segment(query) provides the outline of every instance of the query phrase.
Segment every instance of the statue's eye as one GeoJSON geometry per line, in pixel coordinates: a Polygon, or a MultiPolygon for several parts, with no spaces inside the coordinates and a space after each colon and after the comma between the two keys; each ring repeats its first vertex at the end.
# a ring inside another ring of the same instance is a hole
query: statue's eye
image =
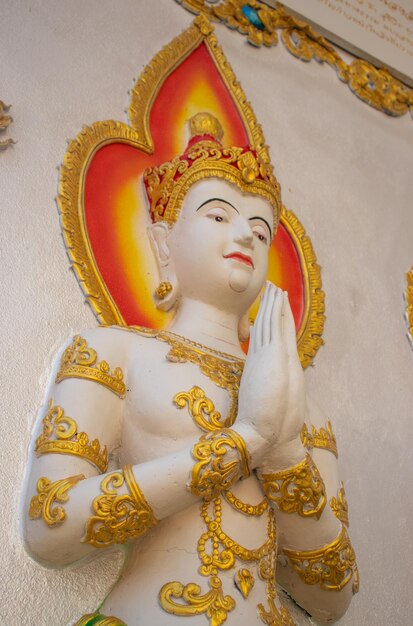
{"type": "Polygon", "coordinates": [[[214,218],[216,222],[221,222],[223,221],[223,217],[219,215],[216,215],[214,218]]]}
{"type": "Polygon", "coordinates": [[[258,224],[257,224],[253,226],[253,232],[256,238],[258,238],[260,242],[261,241],[266,244],[268,243],[268,237],[267,232],[265,228],[258,224]]]}
{"type": "Polygon", "coordinates": [[[214,207],[208,211],[207,216],[208,218],[212,219],[217,222],[223,222],[228,221],[228,216],[224,208],[220,207],[214,207]]]}

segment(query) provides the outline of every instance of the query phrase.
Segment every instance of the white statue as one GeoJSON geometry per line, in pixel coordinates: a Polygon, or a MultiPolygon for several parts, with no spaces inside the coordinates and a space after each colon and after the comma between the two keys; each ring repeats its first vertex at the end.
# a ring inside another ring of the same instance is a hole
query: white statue
{"type": "Polygon", "coordinates": [[[130,553],[124,573],[98,613],[83,617],[78,623],[138,626],[208,625],[294,624],[286,609],[281,606],[275,587],[275,565],[278,582],[313,616],[328,623],[343,615],[358,584],[354,554],[344,527],[346,506],[337,478],[334,434],[319,412],[308,417],[303,374],[297,353],[295,328],[287,294],[266,280],[269,247],[280,215],[279,187],[269,168],[251,148],[222,148],[219,122],[205,113],[190,120],[193,136],[184,155],[144,173],[153,224],[149,230],[162,281],[155,295],[158,307],[177,310],[170,329],[159,332],[141,328],[100,327],[71,339],[58,357],[48,394],[49,402],[36,424],[25,489],[26,506],[24,540],[31,557],[48,566],[60,567],[79,562],[117,544],[130,541],[130,553]],[[247,312],[261,291],[261,302],[246,360],[238,340],[249,332],[247,312]]]}

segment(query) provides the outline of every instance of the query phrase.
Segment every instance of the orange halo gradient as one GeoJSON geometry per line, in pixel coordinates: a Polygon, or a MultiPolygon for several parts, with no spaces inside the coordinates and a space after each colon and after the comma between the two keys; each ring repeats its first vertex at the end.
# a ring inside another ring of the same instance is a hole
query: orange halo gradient
{"type": "MultiPolygon", "coordinates": [[[[171,314],[158,311],[154,305],[152,295],[158,281],[157,270],[146,231],[148,225],[147,206],[142,183],[142,171],[148,166],[161,163],[184,151],[189,137],[185,122],[198,111],[208,111],[220,119],[224,132],[224,146],[242,146],[249,143],[249,137],[237,107],[204,42],[166,78],[160,88],[151,109],[149,120],[154,146],[154,154],[146,154],[133,146],[118,142],[111,143],[99,149],[92,158],[85,175],[84,196],[85,224],[90,245],[99,272],[126,325],[139,325],[155,328],[163,328],[170,322],[171,314]]],[[[286,228],[281,223],[270,250],[268,279],[288,291],[297,329],[302,323],[305,307],[305,292],[299,254],[286,228]]],[[[257,308],[257,303],[251,309],[251,317],[255,316],[257,308]]]]}

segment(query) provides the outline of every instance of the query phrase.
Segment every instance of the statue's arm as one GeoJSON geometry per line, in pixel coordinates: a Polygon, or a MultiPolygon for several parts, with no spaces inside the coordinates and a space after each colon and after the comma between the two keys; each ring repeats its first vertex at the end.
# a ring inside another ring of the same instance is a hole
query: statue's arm
{"type": "Polygon", "coordinates": [[[266,443],[246,422],[211,435],[215,440],[184,440],[180,451],[136,465],[121,467],[117,457],[120,441],[125,391],[120,383],[127,381],[127,359],[122,353],[122,344],[110,337],[111,329],[96,329],[83,335],[87,345],[80,349],[77,365],[91,361],[90,347],[97,352],[96,363],[74,371],[67,366],[62,367],[62,352],[55,365],[45,407],[38,418],[30,448],[23,499],[22,516],[24,541],[29,554],[44,565],[62,567],[94,555],[101,550],[142,536],[163,519],[195,503],[215,486],[209,475],[217,455],[214,446],[219,438],[226,455],[224,459],[234,469],[229,474],[223,471],[223,477],[231,483],[240,478],[258,464],[259,455],[266,443]],[[119,367],[123,376],[106,385],[99,382],[96,367],[103,360],[108,363],[110,372],[119,367]],[[109,465],[105,463],[104,446],[108,451],[109,465]],[[69,376],[70,372],[79,374],[80,378],[69,376]],[[243,444],[248,451],[244,455],[243,444]],[[205,464],[205,452],[209,459],[205,464]]]}
{"type": "Polygon", "coordinates": [[[276,513],[277,529],[277,582],[304,608],[315,618],[323,622],[332,622],[340,618],[346,611],[353,595],[358,589],[358,571],[348,532],[348,514],[343,485],[339,479],[336,442],[331,423],[314,403],[309,400],[306,424],[302,432],[302,462],[294,467],[286,467],[283,461],[286,457],[283,451],[275,449],[268,455],[257,473],[276,513]]]}

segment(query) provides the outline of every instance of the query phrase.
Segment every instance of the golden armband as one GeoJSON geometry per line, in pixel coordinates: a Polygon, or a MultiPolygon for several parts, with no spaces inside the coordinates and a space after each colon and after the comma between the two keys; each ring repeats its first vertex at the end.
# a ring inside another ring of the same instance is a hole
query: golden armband
{"type": "Polygon", "coordinates": [[[262,481],[262,485],[267,498],[278,505],[279,510],[285,513],[298,513],[298,515],[305,517],[315,517],[319,519],[326,503],[326,496],[324,484],[320,474],[314,462],[308,453],[305,459],[293,467],[273,473],[263,473],[259,477],[262,481]]]}
{"type": "Polygon", "coordinates": [[[229,428],[224,429],[202,436],[192,449],[192,455],[197,461],[192,470],[189,489],[195,496],[202,497],[205,501],[210,501],[219,496],[221,492],[226,491],[239,479],[248,477],[250,473],[250,459],[246,445],[242,437],[235,431],[229,428]]]}
{"type": "Polygon", "coordinates": [[[124,543],[130,539],[138,537],[145,533],[152,527],[158,523],[150,506],[146,500],[134,477],[131,465],[125,465],[122,471],[114,472],[105,476],[101,483],[102,494],[94,498],[92,506],[95,515],[89,518],[86,527],[86,535],[84,541],[98,548],[109,546],[116,543],[124,543]],[[117,490],[125,485],[130,493],[118,494],[117,490]]]}
{"type": "Polygon", "coordinates": [[[50,399],[49,404],[48,411],[42,422],[43,426],[43,433],[36,439],[35,446],[37,456],[48,453],[53,453],[74,455],[82,458],[97,467],[100,473],[106,473],[108,462],[108,454],[106,446],[102,447],[98,439],[91,440],[85,432],[79,432],[78,426],[75,420],[65,414],[63,408],[54,404],[50,399]]]}
{"type": "Polygon", "coordinates": [[[315,550],[303,551],[297,551],[283,548],[283,553],[289,560],[303,582],[310,585],[318,585],[321,589],[339,591],[345,587],[353,577],[353,593],[357,593],[359,586],[359,580],[355,554],[346,530],[343,526],[339,536],[331,543],[315,550]]]}
{"type": "Polygon", "coordinates": [[[49,527],[52,527],[62,523],[66,518],[66,513],[63,507],[55,506],[55,502],[64,503],[69,500],[68,491],[77,484],[81,480],[86,478],[83,474],[74,476],[52,482],[47,478],[43,477],[38,480],[36,487],[38,495],[32,497],[29,509],[29,516],[31,520],[42,518],[49,527]]]}
{"type": "Polygon", "coordinates": [[[303,446],[309,450],[316,448],[328,450],[338,458],[337,441],[332,429],[332,425],[330,420],[328,420],[326,428],[321,427],[318,431],[313,424],[310,432],[305,422],[301,430],[300,435],[303,446]]]}
{"type": "Polygon", "coordinates": [[[116,367],[112,372],[108,363],[103,360],[98,362],[97,352],[93,348],[89,347],[85,339],[78,335],[73,338],[72,345],[67,348],[62,355],[60,365],[55,382],[59,383],[63,380],[69,378],[78,378],[96,382],[102,385],[114,393],[120,398],[124,398],[126,393],[126,387],[123,377],[122,368],[116,367]]]}

